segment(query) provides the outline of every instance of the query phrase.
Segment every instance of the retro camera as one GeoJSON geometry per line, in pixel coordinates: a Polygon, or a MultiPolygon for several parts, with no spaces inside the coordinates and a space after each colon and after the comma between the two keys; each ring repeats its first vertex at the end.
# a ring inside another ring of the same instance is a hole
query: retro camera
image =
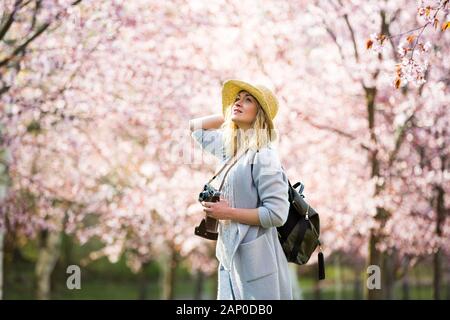
{"type": "MultiPolygon", "coordinates": [[[[217,240],[218,234],[217,230],[218,226],[218,220],[209,216],[205,216],[197,227],[195,227],[195,234],[201,237],[211,240],[217,240]]],[[[203,190],[200,192],[198,200],[200,202],[204,201],[209,202],[216,202],[220,201],[220,192],[210,185],[205,183],[203,190]]]]}

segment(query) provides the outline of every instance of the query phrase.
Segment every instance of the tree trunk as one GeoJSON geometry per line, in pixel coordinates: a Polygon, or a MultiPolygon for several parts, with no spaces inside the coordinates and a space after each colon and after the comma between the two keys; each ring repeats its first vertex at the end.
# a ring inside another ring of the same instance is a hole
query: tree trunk
{"type": "Polygon", "coordinates": [[[394,259],[395,261],[395,250],[394,253],[390,254],[386,253],[383,254],[383,275],[382,279],[383,279],[382,291],[383,295],[383,299],[392,300],[394,299],[395,272],[394,259]]]}
{"type": "MultiPolygon", "coordinates": [[[[368,264],[371,265],[382,266],[383,256],[382,252],[380,252],[376,247],[377,242],[378,244],[379,238],[376,234],[375,236],[373,229],[370,234],[369,243],[369,260],[368,264]]],[[[366,291],[366,295],[368,300],[379,300],[383,298],[382,289],[369,289],[369,288],[366,281],[365,283],[366,291]]],[[[367,279],[367,272],[365,278],[367,279]]]]}
{"type": "Polygon", "coordinates": [[[342,275],[341,270],[340,257],[339,253],[337,254],[336,254],[334,262],[335,268],[335,300],[341,300],[342,298],[342,289],[343,291],[342,284],[342,275]]]}
{"type": "Polygon", "coordinates": [[[446,285],[446,300],[450,300],[450,277],[448,280],[447,278],[446,285]]]}
{"type": "Polygon", "coordinates": [[[61,248],[62,257],[65,259],[61,261],[65,266],[76,264],[76,262],[73,258],[73,237],[65,233],[63,233],[62,236],[62,250],[61,248]]]}
{"type": "Polygon", "coordinates": [[[35,272],[37,283],[37,291],[36,295],[38,300],[46,300],[50,299],[51,295],[51,275],[54,269],[56,263],[60,255],[62,235],[62,232],[58,231],[53,231],[49,232],[41,232],[42,241],[38,256],[38,259],[36,265],[35,272]]]}
{"type": "Polygon", "coordinates": [[[139,272],[139,274],[137,278],[139,283],[138,284],[139,291],[138,298],[140,300],[144,300],[148,299],[148,278],[146,273],[146,269],[149,264],[150,263],[143,263],[139,272]]]}
{"type": "Polygon", "coordinates": [[[0,225],[0,300],[4,299],[3,298],[3,269],[4,251],[4,232],[0,225]]]}
{"type": "Polygon", "coordinates": [[[405,300],[409,300],[410,298],[410,287],[408,271],[406,269],[402,282],[402,299],[405,300]]]}
{"type": "MultiPolygon", "coordinates": [[[[378,89],[365,87],[364,89],[367,106],[368,128],[369,128],[370,138],[372,143],[377,144],[377,137],[375,131],[375,99],[378,89]]],[[[383,257],[383,253],[377,249],[377,244],[382,240],[378,230],[371,230],[369,238],[369,257],[368,266],[373,265],[382,268],[383,257]]],[[[377,149],[369,151],[369,161],[371,168],[371,178],[378,177],[380,172],[379,161],[377,155],[377,149]]],[[[369,289],[366,282],[366,295],[369,300],[377,300],[383,298],[382,289],[369,289]]],[[[384,210],[377,206],[375,219],[382,223],[385,218],[384,210]]],[[[378,195],[382,188],[383,187],[377,184],[376,187],[374,196],[378,195]]]]}
{"type": "Polygon", "coordinates": [[[422,291],[421,289],[422,287],[420,273],[418,268],[416,264],[416,266],[414,272],[414,279],[415,287],[415,291],[417,295],[417,296],[414,298],[418,300],[422,299],[422,291]]]}
{"type": "Polygon", "coordinates": [[[203,272],[200,270],[198,270],[196,274],[195,286],[194,293],[194,298],[195,300],[199,300],[203,298],[204,285],[205,281],[204,282],[205,277],[203,272]]]}
{"type": "MultiPolygon", "coordinates": [[[[9,182],[9,178],[7,165],[7,154],[5,149],[1,149],[0,152],[0,204],[5,197],[9,182]]],[[[4,225],[5,221],[0,216],[0,300],[4,299],[3,298],[3,286],[4,260],[4,248],[5,234],[6,230],[4,225]]],[[[1,132],[1,127],[0,130],[0,140],[2,139],[1,132]]]]}
{"type": "MultiPolygon", "coordinates": [[[[442,261],[441,254],[442,256],[441,248],[437,248],[439,249],[434,253],[433,260],[433,296],[435,300],[441,299],[441,292],[440,287],[441,289],[442,269],[442,261]]],[[[436,189],[437,193],[436,204],[436,211],[437,215],[436,228],[436,233],[440,238],[442,235],[442,226],[445,218],[444,197],[444,191],[441,186],[437,186],[436,189]]]]}
{"type": "Polygon", "coordinates": [[[173,300],[175,292],[174,291],[175,287],[176,273],[177,267],[179,262],[177,252],[173,249],[171,249],[169,258],[168,263],[165,267],[165,271],[163,279],[163,299],[168,300],[173,300]]]}
{"type": "Polygon", "coordinates": [[[361,288],[361,273],[359,268],[356,268],[354,271],[353,294],[353,299],[356,300],[360,300],[362,299],[361,288]]]}
{"type": "Polygon", "coordinates": [[[433,299],[438,300],[442,299],[441,298],[441,289],[440,291],[441,285],[441,278],[442,274],[441,269],[441,251],[439,248],[435,254],[434,252],[433,259],[433,299]]]}

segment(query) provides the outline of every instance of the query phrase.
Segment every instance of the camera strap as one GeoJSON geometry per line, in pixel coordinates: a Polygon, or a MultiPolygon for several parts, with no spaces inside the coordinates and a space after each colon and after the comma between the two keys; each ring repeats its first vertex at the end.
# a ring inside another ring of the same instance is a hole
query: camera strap
{"type": "Polygon", "coordinates": [[[222,188],[226,177],[229,171],[240,158],[247,152],[249,148],[248,147],[238,156],[240,157],[236,157],[237,155],[234,156],[229,159],[222,167],[208,182],[208,184],[212,182],[224,169],[230,162],[230,161],[234,159],[233,163],[229,166],[223,177],[222,181],[219,188],[219,190],[220,192],[222,188]]]}

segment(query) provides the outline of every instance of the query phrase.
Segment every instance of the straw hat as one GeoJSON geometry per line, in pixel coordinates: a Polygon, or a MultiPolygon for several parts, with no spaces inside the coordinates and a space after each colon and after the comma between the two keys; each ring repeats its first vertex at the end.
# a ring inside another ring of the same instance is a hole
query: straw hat
{"type": "Polygon", "coordinates": [[[222,97],[223,113],[225,116],[227,108],[233,105],[236,97],[239,91],[244,90],[248,92],[257,99],[262,108],[266,114],[269,121],[269,128],[272,129],[274,128],[273,120],[278,112],[278,101],[274,94],[266,87],[262,85],[255,84],[255,85],[242,81],[234,79],[231,79],[224,82],[222,90],[222,97]]]}

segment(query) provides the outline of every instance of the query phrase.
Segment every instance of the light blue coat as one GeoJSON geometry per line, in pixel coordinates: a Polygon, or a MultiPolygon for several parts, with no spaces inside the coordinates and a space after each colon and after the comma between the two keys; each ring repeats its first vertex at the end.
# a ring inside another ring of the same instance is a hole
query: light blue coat
{"type": "MultiPolygon", "coordinates": [[[[293,290],[287,261],[278,238],[276,227],[283,225],[287,218],[289,210],[288,193],[288,180],[283,170],[276,150],[270,145],[257,151],[251,150],[236,163],[234,169],[235,207],[240,208],[258,208],[258,212],[261,226],[254,226],[238,223],[239,236],[232,251],[230,270],[225,270],[223,266],[219,263],[218,278],[218,299],[234,299],[230,294],[230,281],[231,279],[235,299],[293,299],[293,290]],[[254,164],[252,171],[250,164],[253,159],[254,164]]],[[[200,145],[203,149],[216,156],[223,163],[227,160],[222,141],[222,132],[218,130],[211,130],[197,129],[191,135],[200,145]]],[[[218,257],[223,252],[215,252],[218,257]]]]}

